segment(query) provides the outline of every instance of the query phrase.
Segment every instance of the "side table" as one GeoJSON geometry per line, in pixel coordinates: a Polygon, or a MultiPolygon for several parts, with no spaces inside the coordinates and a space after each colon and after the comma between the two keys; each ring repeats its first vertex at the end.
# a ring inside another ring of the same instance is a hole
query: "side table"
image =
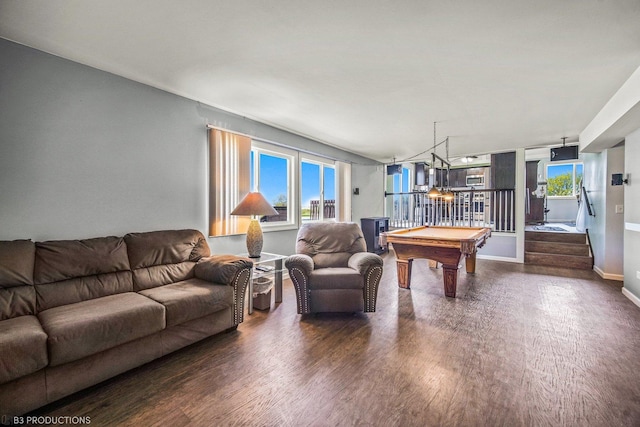
{"type": "MultiPolygon", "coordinates": [[[[281,303],[283,290],[282,286],[283,264],[283,260],[288,257],[284,255],[262,252],[260,258],[250,258],[253,263],[253,268],[249,282],[248,303],[248,314],[253,314],[253,298],[260,294],[268,293],[273,286],[275,289],[275,303],[281,303]],[[263,277],[273,278],[272,284],[268,286],[261,285],[254,288],[254,281],[263,277]]],[[[244,253],[237,256],[249,257],[248,253],[244,253]]]]}

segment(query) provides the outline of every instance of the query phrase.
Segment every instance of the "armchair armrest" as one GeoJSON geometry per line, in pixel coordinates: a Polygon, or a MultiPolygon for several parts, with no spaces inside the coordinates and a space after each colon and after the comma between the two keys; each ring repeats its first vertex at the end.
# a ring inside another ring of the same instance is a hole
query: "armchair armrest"
{"type": "Polygon", "coordinates": [[[383,259],[378,255],[373,253],[363,252],[352,254],[348,262],[348,266],[360,272],[365,281],[364,285],[363,294],[365,306],[364,309],[365,312],[375,312],[376,306],[378,287],[382,276],[383,268],[383,259]]]}
{"type": "Polygon", "coordinates": [[[296,290],[297,302],[297,310],[298,314],[305,314],[311,312],[309,298],[310,295],[308,285],[309,281],[309,277],[314,269],[314,262],[308,255],[300,254],[296,254],[288,257],[285,262],[285,267],[289,270],[289,275],[296,290]]]}
{"type": "Polygon", "coordinates": [[[236,326],[243,321],[245,295],[248,283],[251,276],[251,270],[253,266],[253,262],[247,258],[230,255],[214,255],[199,260],[195,267],[195,276],[200,279],[233,287],[234,291],[234,323],[236,326]]]}
{"type": "Polygon", "coordinates": [[[370,267],[377,266],[382,267],[383,263],[382,258],[378,255],[373,253],[365,252],[360,252],[354,254],[350,257],[348,262],[348,266],[360,272],[360,274],[365,274],[370,267]]]}
{"type": "Polygon", "coordinates": [[[294,268],[298,268],[302,270],[308,277],[314,269],[314,263],[311,257],[307,255],[303,254],[296,254],[288,257],[285,261],[285,267],[289,270],[294,268]]]}

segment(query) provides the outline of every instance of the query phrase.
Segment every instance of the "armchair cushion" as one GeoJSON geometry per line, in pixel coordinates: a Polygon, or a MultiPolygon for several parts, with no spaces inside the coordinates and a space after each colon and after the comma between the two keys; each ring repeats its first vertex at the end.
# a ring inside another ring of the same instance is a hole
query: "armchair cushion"
{"type": "Polygon", "coordinates": [[[324,268],[314,270],[309,277],[309,290],[330,289],[362,289],[364,285],[364,278],[358,271],[347,267],[340,267],[336,268],[324,268]]]}
{"type": "Polygon", "coordinates": [[[366,252],[366,245],[361,231],[357,224],[353,223],[309,223],[305,224],[299,229],[296,246],[296,253],[310,256],[314,262],[315,268],[334,267],[347,267],[349,259],[352,254],[359,252],[366,252]]]}

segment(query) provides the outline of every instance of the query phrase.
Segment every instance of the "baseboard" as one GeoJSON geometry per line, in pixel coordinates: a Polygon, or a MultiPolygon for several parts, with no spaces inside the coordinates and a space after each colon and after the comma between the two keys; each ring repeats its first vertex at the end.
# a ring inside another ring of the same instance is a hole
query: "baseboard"
{"type": "Polygon", "coordinates": [[[640,298],[639,298],[629,291],[624,287],[622,289],[622,293],[636,305],[639,307],[640,307],[640,298]]]}
{"type": "Polygon", "coordinates": [[[623,281],[624,281],[624,276],[619,274],[615,274],[607,273],[602,270],[598,267],[594,265],[593,269],[598,275],[604,279],[608,280],[623,281]]]}
{"type": "Polygon", "coordinates": [[[522,263],[515,258],[487,255],[483,255],[477,254],[476,257],[478,259],[483,259],[496,261],[500,261],[516,263],[522,263]]]}

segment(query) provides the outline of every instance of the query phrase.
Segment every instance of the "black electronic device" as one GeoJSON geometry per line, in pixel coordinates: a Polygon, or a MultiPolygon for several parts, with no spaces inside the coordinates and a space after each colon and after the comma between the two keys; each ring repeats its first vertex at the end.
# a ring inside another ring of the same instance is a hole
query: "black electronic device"
{"type": "Polygon", "coordinates": [[[550,149],[550,161],[554,161],[573,160],[578,159],[578,144],[573,146],[564,146],[550,149]]]}
{"type": "Polygon", "coordinates": [[[628,178],[624,177],[622,173],[617,173],[619,174],[612,174],[612,178],[611,183],[612,186],[619,186],[623,184],[628,184],[628,178]]]}
{"type": "Polygon", "coordinates": [[[387,165],[387,175],[403,174],[402,173],[402,165],[400,164],[394,164],[392,165],[387,165]]]}

